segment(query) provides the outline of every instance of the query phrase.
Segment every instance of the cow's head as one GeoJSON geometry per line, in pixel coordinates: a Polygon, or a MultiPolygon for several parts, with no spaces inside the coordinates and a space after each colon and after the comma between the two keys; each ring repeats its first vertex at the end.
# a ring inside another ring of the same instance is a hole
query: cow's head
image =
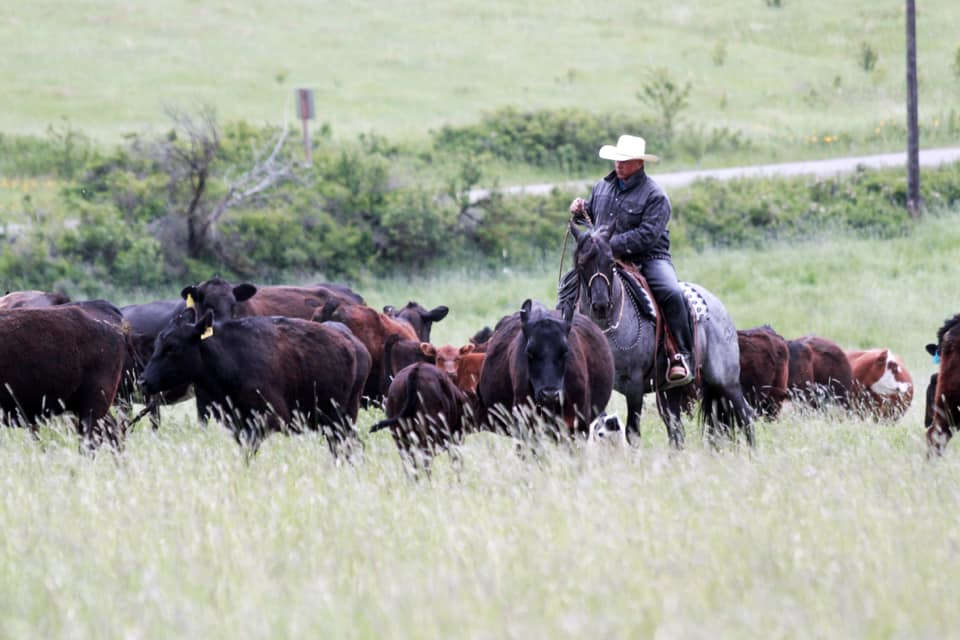
{"type": "Polygon", "coordinates": [[[203,283],[185,287],[181,292],[181,297],[185,300],[187,307],[194,306],[201,315],[208,310],[212,311],[216,320],[220,321],[237,317],[237,305],[249,299],[258,291],[253,284],[245,283],[234,286],[219,277],[215,277],[203,283]]]}
{"type": "Polygon", "coordinates": [[[153,353],[145,368],[140,382],[147,393],[153,394],[193,382],[203,375],[203,365],[199,347],[202,341],[212,337],[214,318],[212,311],[207,311],[197,322],[195,310],[187,309],[172,321],[156,338],[153,353]]]}
{"type": "Polygon", "coordinates": [[[862,375],[863,379],[874,393],[881,396],[888,396],[904,394],[910,391],[911,386],[909,382],[904,381],[906,377],[905,373],[888,349],[876,349],[869,352],[866,366],[862,375]]]}
{"type": "Polygon", "coordinates": [[[541,309],[533,309],[532,301],[528,299],[523,303],[520,314],[523,337],[523,348],[527,366],[529,384],[536,404],[559,415],[563,400],[562,395],[564,386],[569,348],[568,338],[572,326],[573,306],[565,307],[562,320],[541,309]]]}
{"type": "Polygon", "coordinates": [[[444,345],[440,347],[436,347],[428,342],[422,342],[420,346],[421,352],[429,358],[434,359],[436,366],[445,372],[453,378],[457,377],[462,357],[474,351],[476,345],[470,344],[458,348],[452,345],[444,345]]]}
{"type": "Polygon", "coordinates": [[[414,301],[408,301],[407,305],[399,310],[392,305],[388,305],[383,308],[383,312],[391,317],[403,320],[412,326],[417,336],[421,341],[429,342],[432,324],[440,321],[446,317],[449,311],[447,306],[442,305],[429,310],[414,301]]]}

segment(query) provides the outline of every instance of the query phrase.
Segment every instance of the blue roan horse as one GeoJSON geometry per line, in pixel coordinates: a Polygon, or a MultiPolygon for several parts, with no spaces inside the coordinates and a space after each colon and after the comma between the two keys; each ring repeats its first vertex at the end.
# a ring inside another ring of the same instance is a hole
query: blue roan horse
{"type": "MultiPolygon", "coordinates": [[[[655,379],[663,380],[667,360],[662,344],[657,348],[655,311],[646,299],[638,299],[625,285],[615,263],[609,243],[611,228],[581,230],[571,223],[571,231],[577,242],[574,258],[579,281],[579,310],[593,320],[603,331],[610,345],[615,361],[614,389],[626,396],[628,412],[626,431],[629,441],[639,440],[643,394],[658,390],[655,379]]],[[[661,391],[659,406],[672,446],[683,447],[684,431],[681,419],[681,410],[692,391],[698,391],[702,401],[700,415],[711,437],[721,431],[735,437],[735,423],[741,427],[750,446],[754,444],[752,411],[744,399],[740,385],[739,349],[736,329],[721,302],[705,288],[691,284],[692,288],[706,304],[706,315],[693,326],[701,373],[699,388],[683,387],[661,391]]]]}

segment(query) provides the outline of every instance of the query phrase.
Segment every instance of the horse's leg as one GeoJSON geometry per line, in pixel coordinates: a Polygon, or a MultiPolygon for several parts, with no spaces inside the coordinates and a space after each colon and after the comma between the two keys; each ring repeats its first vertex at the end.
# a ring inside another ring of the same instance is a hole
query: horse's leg
{"type": "Polygon", "coordinates": [[[685,390],[681,387],[664,392],[663,403],[664,419],[670,444],[676,449],[681,450],[684,445],[685,434],[681,416],[684,405],[685,395],[685,390]]]}
{"type": "Polygon", "coordinates": [[[725,401],[730,403],[733,410],[733,414],[730,418],[730,433],[731,437],[735,437],[734,420],[743,432],[749,446],[755,447],[755,435],[753,421],[754,414],[751,408],[746,402],[739,384],[728,385],[724,390],[725,401]]]}
{"type": "Polygon", "coordinates": [[[626,434],[627,442],[633,446],[639,446],[641,437],[640,420],[643,407],[643,395],[642,392],[633,394],[627,396],[627,411],[626,434]]]}

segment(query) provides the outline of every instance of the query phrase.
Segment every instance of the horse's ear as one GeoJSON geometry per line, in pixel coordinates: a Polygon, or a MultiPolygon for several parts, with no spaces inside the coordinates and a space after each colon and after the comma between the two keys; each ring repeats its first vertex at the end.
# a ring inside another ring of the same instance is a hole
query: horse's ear
{"type": "Polygon", "coordinates": [[[532,299],[528,299],[524,301],[521,307],[520,314],[521,323],[524,334],[526,334],[529,317],[530,312],[532,307],[532,299]]]}
{"type": "Polygon", "coordinates": [[[571,327],[574,314],[574,305],[571,303],[564,305],[563,313],[563,317],[568,333],[571,327]]]}
{"type": "Polygon", "coordinates": [[[569,225],[569,229],[571,233],[579,245],[582,240],[588,233],[585,231],[581,231],[575,223],[572,220],[569,225]]]}

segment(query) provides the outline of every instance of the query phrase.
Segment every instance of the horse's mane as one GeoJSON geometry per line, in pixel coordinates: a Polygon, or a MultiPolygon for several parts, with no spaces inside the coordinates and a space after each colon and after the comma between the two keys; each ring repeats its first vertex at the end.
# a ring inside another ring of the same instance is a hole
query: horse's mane
{"type": "Polygon", "coordinates": [[[944,325],[937,331],[937,346],[942,345],[943,339],[947,332],[948,332],[955,327],[960,326],[960,312],[951,318],[946,319],[944,325]]]}

